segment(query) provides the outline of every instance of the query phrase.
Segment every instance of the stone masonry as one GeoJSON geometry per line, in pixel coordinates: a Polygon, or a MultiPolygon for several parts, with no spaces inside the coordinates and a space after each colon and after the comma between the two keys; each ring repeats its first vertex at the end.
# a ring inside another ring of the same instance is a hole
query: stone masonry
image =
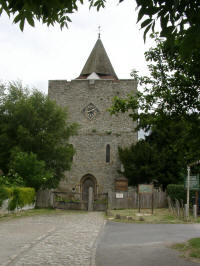
{"type": "MultiPolygon", "coordinates": [[[[92,79],[85,74],[76,79],[71,81],[61,80],[49,80],[49,96],[57,102],[61,106],[67,106],[69,115],[68,122],[75,122],[79,124],[79,128],[78,135],[71,138],[70,141],[76,149],[76,153],[73,159],[72,169],[64,174],[66,178],[59,184],[59,189],[63,191],[72,191],[81,192],[82,178],[89,173],[96,181],[96,193],[102,193],[114,188],[114,181],[118,176],[118,172],[121,166],[118,154],[118,146],[125,147],[137,141],[137,132],[134,131],[136,125],[127,114],[120,114],[117,116],[111,116],[107,109],[112,105],[113,96],[125,97],[130,93],[134,94],[137,90],[137,86],[136,81],[132,79],[122,80],[117,79],[116,76],[103,76],[96,72],[99,70],[92,69],[91,72],[96,73],[91,75],[92,79]],[[106,163],[106,146],[110,144],[110,160],[106,163]],[[97,75],[99,78],[93,78],[97,75]]],[[[105,51],[101,52],[100,64],[104,64],[101,59],[102,55],[105,51]]],[[[97,43],[101,46],[102,44],[98,39],[97,43]]]]}
{"type": "Polygon", "coordinates": [[[16,219],[11,219],[7,221],[1,221],[0,226],[0,239],[1,243],[0,248],[0,266],[20,266],[24,265],[34,266],[38,265],[43,266],[47,266],[56,265],[60,266],[64,265],[75,266],[95,266],[95,260],[96,240],[99,233],[104,225],[104,219],[102,213],[97,212],[79,213],[72,213],[60,211],[55,211],[48,214],[43,214],[27,217],[23,217],[16,219]]]}

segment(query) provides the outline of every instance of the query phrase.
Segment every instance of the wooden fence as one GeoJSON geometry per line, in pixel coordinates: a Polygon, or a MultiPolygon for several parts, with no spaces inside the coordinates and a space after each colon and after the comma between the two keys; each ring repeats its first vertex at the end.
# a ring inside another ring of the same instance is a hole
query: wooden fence
{"type": "Polygon", "coordinates": [[[181,218],[186,218],[186,216],[183,200],[178,201],[176,198],[175,201],[172,201],[170,197],[168,195],[167,199],[168,203],[168,207],[171,213],[173,213],[176,217],[181,218]]]}
{"type": "MultiPolygon", "coordinates": [[[[126,209],[138,208],[139,206],[139,197],[137,192],[135,191],[131,191],[129,192],[109,192],[108,195],[108,208],[111,209],[121,209],[128,208],[126,209]],[[119,194],[121,194],[121,198],[117,198],[119,194]]],[[[167,207],[167,201],[166,192],[155,190],[154,189],[153,196],[153,204],[154,208],[162,208],[167,207]]],[[[152,206],[152,194],[141,194],[140,199],[140,204],[141,208],[151,208],[152,206]]]]}
{"type": "MultiPolygon", "coordinates": [[[[80,193],[57,192],[49,190],[45,190],[41,191],[38,191],[37,195],[36,206],[39,207],[48,207],[70,209],[78,209],[87,210],[87,202],[82,201],[80,193]]],[[[122,191],[123,192],[118,192],[110,191],[107,193],[97,195],[94,200],[94,210],[103,210],[108,208],[111,209],[131,209],[139,207],[139,200],[138,193],[134,190],[126,192],[122,191]],[[118,199],[117,194],[122,196],[123,197],[118,199]]],[[[166,192],[154,190],[153,197],[154,208],[162,208],[167,207],[167,199],[166,192]]],[[[151,208],[152,204],[152,194],[143,194],[140,198],[140,204],[141,208],[151,208]]]]}

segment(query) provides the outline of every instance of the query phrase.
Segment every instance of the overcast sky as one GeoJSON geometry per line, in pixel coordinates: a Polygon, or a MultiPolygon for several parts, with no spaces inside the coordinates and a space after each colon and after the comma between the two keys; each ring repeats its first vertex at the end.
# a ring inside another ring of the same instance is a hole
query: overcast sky
{"type": "Polygon", "coordinates": [[[106,4],[106,8],[98,12],[94,9],[89,11],[87,4],[79,7],[79,11],[71,16],[72,21],[69,25],[69,29],[65,28],[61,31],[58,25],[48,28],[44,25],[37,23],[35,28],[30,27],[26,23],[24,32],[21,32],[18,25],[12,24],[12,21],[4,13],[0,18],[0,81],[8,81],[21,80],[24,85],[37,88],[46,93],[48,92],[48,80],[59,79],[71,80],[78,77],[98,37],[98,26],[101,25],[101,38],[118,78],[130,78],[130,73],[132,69],[136,69],[142,74],[147,74],[147,69],[144,57],[144,52],[152,45],[152,41],[148,39],[146,44],[144,44],[143,37],[143,32],[136,23],[137,15],[135,11],[135,2],[132,0],[127,0],[118,5],[118,0],[111,0],[106,4]]]}

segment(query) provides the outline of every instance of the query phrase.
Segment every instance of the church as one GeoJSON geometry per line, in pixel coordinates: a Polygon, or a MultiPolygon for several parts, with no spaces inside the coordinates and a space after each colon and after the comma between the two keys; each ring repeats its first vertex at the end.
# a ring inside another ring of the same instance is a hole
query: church
{"type": "Polygon", "coordinates": [[[137,84],[135,80],[131,79],[119,79],[116,74],[101,40],[99,36],[79,76],[73,80],[69,81],[65,80],[50,80],[49,83],[48,93],[49,97],[57,102],[61,106],[67,106],[69,115],[68,121],[77,123],[79,126],[78,134],[70,138],[70,142],[75,147],[76,153],[73,159],[72,167],[70,171],[65,172],[65,177],[59,184],[58,190],[61,191],[80,193],[82,200],[87,199],[88,195],[88,188],[93,186],[94,195],[107,192],[110,190],[114,191],[117,178],[120,178],[121,165],[118,154],[118,147],[125,147],[137,142],[137,133],[135,130],[136,125],[127,114],[120,114],[111,116],[107,109],[111,107],[114,96],[125,97],[129,94],[137,92],[137,84]]]}

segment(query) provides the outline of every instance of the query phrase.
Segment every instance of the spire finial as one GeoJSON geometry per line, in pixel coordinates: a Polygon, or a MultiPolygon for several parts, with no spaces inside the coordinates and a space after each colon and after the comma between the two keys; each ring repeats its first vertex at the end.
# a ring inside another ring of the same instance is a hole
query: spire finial
{"type": "Polygon", "coordinates": [[[98,29],[98,37],[100,40],[101,34],[101,26],[99,24],[98,29]]]}

